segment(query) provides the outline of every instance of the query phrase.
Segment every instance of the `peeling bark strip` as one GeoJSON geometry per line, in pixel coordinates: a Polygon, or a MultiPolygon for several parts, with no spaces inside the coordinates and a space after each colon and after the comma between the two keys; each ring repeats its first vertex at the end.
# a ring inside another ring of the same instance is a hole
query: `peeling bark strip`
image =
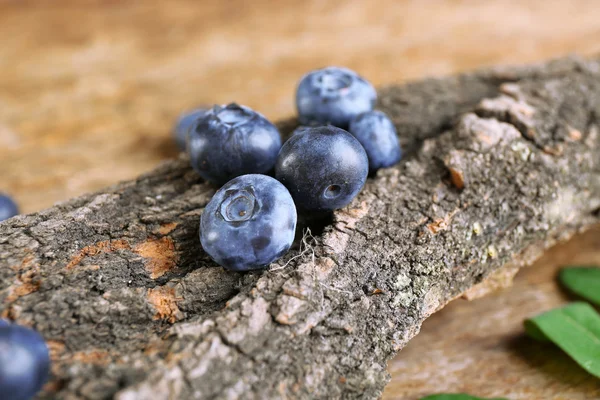
{"type": "Polygon", "coordinates": [[[393,117],[408,155],[398,167],[380,172],[349,207],[334,214],[333,223],[305,240],[269,271],[246,274],[228,272],[212,263],[198,246],[198,216],[216,189],[202,182],[183,159],[169,162],[139,179],[69,201],[36,214],[17,217],[0,225],[0,310],[3,315],[40,330],[51,343],[54,377],[40,399],[101,399],[284,398],[378,398],[387,380],[386,362],[416,334],[425,318],[461,293],[473,297],[485,293],[485,277],[490,277],[493,286],[510,279],[519,267],[531,262],[549,245],[597,222],[600,206],[600,62],[566,59],[531,67],[494,69],[455,77],[428,80],[380,90],[380,107],[393,117]]]}

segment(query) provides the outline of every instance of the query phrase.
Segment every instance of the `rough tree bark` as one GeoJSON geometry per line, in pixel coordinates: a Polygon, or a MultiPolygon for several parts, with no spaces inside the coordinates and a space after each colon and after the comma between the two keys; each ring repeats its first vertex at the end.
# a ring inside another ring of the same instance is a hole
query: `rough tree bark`
{"type": "MultiPolygon", "coordinates": [[[[210,261],[198,245],[198,219],[215,188],[202,182],[183,158],[168,162],[146,175],[93,194],[71,200],[36,214],[20,216],[0,224],[0,308],[2,315],[38,329],[49,341],[54,362],[53,379],[39,398],[94,399],[291,398],[378,398],[388,378],[385,363],[413,337],[426,317],[460,294],[473,296],[532,261],[549,245],[598,222],[600,203],[600,61],[565,59],[531,67],[494,69],[448,78],[429,80],[380,90],[380,107],[393,117],[408,155],[398,167],[378,172],[348,209],[337,211],[325,227],[314,224],[287,256],[267,271],[247,274],[227,272],[210,261]]],[[[294,122],[280,125],[288,133],[294,122]]]]}

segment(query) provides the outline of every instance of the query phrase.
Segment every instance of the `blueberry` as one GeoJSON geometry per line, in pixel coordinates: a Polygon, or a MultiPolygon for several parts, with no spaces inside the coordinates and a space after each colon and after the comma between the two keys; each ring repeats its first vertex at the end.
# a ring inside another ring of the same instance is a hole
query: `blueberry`
{"type": "Polygon", "coordinates": [[[32,398],[42,387],[48,378],[50,367],[49,351],[41,335],[35,331],[15,324],[0,326],[0,399],[23,400],[32,398]]]}
{"type": "Polygon", "coordinates": [[[202,215],[200,225],[200,240],[203,248],[218,264],[230,270],[245,271],[262,268],[279,258],[287,252],[294,239],[297,217],[295,205],[287,189],[275,179],[265,175],[251,174],[235,178],[224,185],[213,197],[206,207],[202,215]]]}
{"type": "Polygon", "coordinates": [[[370,171],[373,172],[380,168],[390,167],[400,161],[402,154],[395,127],[386,114],[380,111],[371,111],[358,115],[350,124],[349,132],[363,145],[368,157],[370,171]]]}
{"type": "Polygon", "coordinates": [[[186,148],[187,136],[196,121],[208,111],[202,108],[200,108],[182,114],[179,118],[177,122],[173,131],[173,136],[176,143],[178,147],[181,151],[185,151],[186,148]]]}
{"type": "Polygon", "coordinates": [[[311,129],[311,127],[309,126],[298,126],[292,133],[292,135],[296,135],[304,132],[311,129]]]}
{"type": "Polygon", "coordinates": [[[8,196],[4,194],[0,193],[0,222],[19,214],[18,208],[15,202],[8,196]]]}
{"type": "Polygon", "coordinates": [[[313,71],[304,76],[299,83],[296,94],[296,104],[300,122],[306,125],[313,123],[330,123],[335,126],[346,129],[353,118],[361,113],[373,110],[376,100],[376,91],[371,84],[354,72],[345,68],[330,67],[313,71]]]}
{"type": "Polygon", "coordinates": [[[342,129],[330,126],[305,129],[295,134],[283,145],[276,164],[276,177],[288,188],[298,207],[310,210],[332,210],[341,208],[349,204],[364,186],[368,172],[368,158],[361,144],[350,134],[342,129]]]}
{"type": "Polygon", "coordinates": [[[193,168],[205,179],[217,184],[222,184],[237,176],[254,173],[266,173],[273,169],[281,144],[280,134],[276,127],[263,116],[247,107],[237,105],[232,103],[224,107],[215,106],[203,116],[199,118],[188,136],[188,150],[193,168]]]}

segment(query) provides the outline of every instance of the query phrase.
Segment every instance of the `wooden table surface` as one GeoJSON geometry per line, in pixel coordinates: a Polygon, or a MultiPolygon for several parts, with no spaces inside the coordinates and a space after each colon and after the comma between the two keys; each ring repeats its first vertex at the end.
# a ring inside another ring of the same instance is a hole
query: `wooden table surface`
{"type": "MultiPolygon", "coordinates": [[[[294,114],[293,93],[298,78],[310,69],[326,65],[341,65],[353,68],[378,85],[400,82],[431,75],[444,75],[488,65],[533,62],[574,52],[585,56],[600,52],[600,6],[596,0],[418,1],[323,0],[187,1],[45,0],[36,1],[0,0],[0,190],[13,194],[25,212],[35,211],[67,198],[136,176],[177,153],[170,139],[171,124],[181,111],[201,105],[234,101],[251,106],[274,120],[294,114]]],[[[456,302],[430,319],[419,336],[389,365],[393,379],[385,394],[385,399],[411,399],[440,390],[470,390],[477,394],[502,395],[515,399],[551,398],[556,399],[600,398],[597,382],[591,381],[558,352],[531,344],[519,335],[522,318],[566,301],[553,282],[556,260],[566,263],[573,259],[600,262],[599,229],[553,251],[553,257],[521,274],[514,288],[472,303],[456,302]]]]}

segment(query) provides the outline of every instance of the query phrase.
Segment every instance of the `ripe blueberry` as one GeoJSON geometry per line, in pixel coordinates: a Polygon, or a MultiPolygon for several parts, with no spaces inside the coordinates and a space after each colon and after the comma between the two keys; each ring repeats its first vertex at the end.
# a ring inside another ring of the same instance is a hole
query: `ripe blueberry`
{"type": "Polygon", "coordinates": [[[0,326],[0,399],[27,400],[32,398],[42,387],[48,378],[50,366],[50,361],[48,349],[41,335],[31,329],[16,325],[6,324],[0,326]]]}
{"type": "Polygon", "coordinates": [[[344,207],[357,195],[364,185],[368,174],[368,158],[361,144],[350,134],[342,129],[331,126],[308,128],[296,133],[283,145],[276,164],[276,177],[288,188],[298,207],[310,210],[332,210],[344,207]]]}
{"type": "Polygon", "coordinates": [[[4,194],[0,193],[0,222],[19,214],[18,208],[15,202],[8,196],[4,194]]]}
{"type": "Polygon", "coordinates": [[[276,127],[263,116],[249,108],[232,103],[224,107],[220,106],[215,106],[196,121],[193,129],[189,132],[187,146],[193,168],[205,179],[217,184],[222,184],[237,176],[254,173],[266,173],[273,169],[279,151],[281,147],[281,140],[279,132],[276,127]]]}
{"type": "Polygon", "coordinates": [[[354,72],[345,68],[330,67],[313,71],[305,75],[299,83],[296,94],[296,104],[300,122],[307,125],[313,123],[330,124],[346,129],[353,118],[361,113],[373,110],[376,100],[376,91],[371,84],[354,72]]]}
{"type": "Polygon", "coordinates": [[[363,146],[368,156],[370,172],[373,172],[380,168],[390,167],[398,162],[401,158],[402,154],[395,127],[386,114],[380,111],[371,111],[359,115],[351,121],[349,131],[363,146]]]}
{"type": "Polygon", "coordinates": [[[195,110],[184,113],[180,116],[177,122],[173,131],[173,136],[176,143],[178,147],[181,151],[185,151],[186,148],[187,136],[196,121],[208,111],[206,109],[200,108],[195,110]]]}
{"type": "Polygon", "coordinates": [[[292,135],[296,135],[311,129],[313,127],[309,126],[305,126],[301,125],[302,126],[298,126],[292,133],[292,135]]]}
{"type": "Polygon", "coordinates": [[[262,268],[279,258],[287,252],[294,239],[297,217],[295,205],[287,189],[275,179],[265,175],[251,174],[237,177],[225,184],[213,197],[206,207],[201,217],[200,228],[200,240],[203,248],[216,262],[227,269],[237,271],[246,271],[262,268]]]}

